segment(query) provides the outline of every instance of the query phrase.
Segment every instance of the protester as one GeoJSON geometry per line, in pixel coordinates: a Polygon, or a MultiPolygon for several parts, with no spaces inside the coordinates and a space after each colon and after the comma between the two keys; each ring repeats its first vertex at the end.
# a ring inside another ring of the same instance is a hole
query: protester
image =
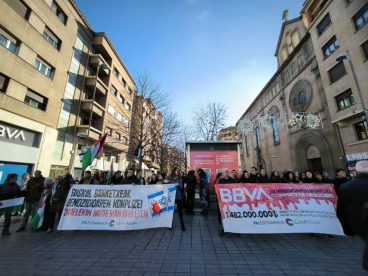
{"type": "Polygon", "coordinates": [[[152,185],[157,184],[158,180],[157,176],[154,172],[151,176],[151,178],[149,182],[147,183],[150,185],[152,185]]]}
{"type": "Polygon", "coordinates": [[[183,189],[184,189],[180,175],[179,169],[175,167],[174,167],[170,175],[168,175],[165,179],[164,183],[166,183],[175,184],[177,189],[176,188],[176,192],[175,203],[176,203],[180,221],[181,225],[181,231],[185,231],[184,221],[183,214],[183,200],[182,202],[183,196],[183,189]]]}
{"type": "Polygon", "coordinates": [[[298,183],[298,180],[296,178],[294,173],[290,171],[286,173],[285,174],[287,178],[283,181],[286,183],[294,184],[298,183]]]}
{"type": "Polygon", "coordinates": [[[158,175],[157,179],[158,177],[157,184],[163,184],[164,180],[164,176],[162,174],[158,174],[158,175]]]}
{"type": "Polygon", "coordinates": [[[270,181],[269,177],[268,177],[264,168],[263,167],[260,171],[260,174],[258,176],[257,183],[269,183],[270,181]]]}
{"type": "Polygon", "coordinates": [[[107,183],[106,175],[104,171],[103,170],[99,170],[98,175],[99,173],[99,183],[97,184],[102,185],[106,185],[107,183]]]}
{"type": "Polygon", "coordinates": [[[306,183],[304,182],[306,178],[306,174],[304,173],[302,173],[299,178],[299,183],[306,183]]]}
{"type": "Polygon", "coordinates": [[[363,268],[368,271],[368,161],[366,160],[356,162],[356,172],[357,176],[353,179],[345,183],[341,184],[339,191],[339,197],[337,207],[337,215],[343,228],[344,232],[347,236],[353,236],[357,235],[363,239],[365,246],[363,257],[363,268]]]}
{"type": "Polygon", "coordinates": [[[50,217],[47,232],[50,233],[54,231],[54,229],[56,216],[57,214],[59,219],[60,219],[64,206],[69,191],[71,186],[69,180],[66,178],[61,177],[63,176],[58,176],[56,180],[55,186],[52,192],[50,208],[50,217]]]}
{"type": "Polygon", "coordinates": [[[242,184],[243,183],[251,183],[250,175],[247,170],[244,170],[240,180],[242,184]]]}
{"type": "Polygon", "coordinates": [[[82,179],[81,177],[80,184],[93,184],[93,181],[91,171],[88,170],[84,172],[84,175],[82,179]]]}
{"type": "Polygon", "coordinates": [[[208,180],[206,172],[202,169],[198,169],[197,171],[199,178],[199,194],[201,202],[202,208],[203,208],[202,213],[204,215],[208,215],[208,206],[209,208],[208,199],[208,180]]]}
{"type": "Polygon", "coordinates": [[[124,179],[122,175],[121,176],[121,171],[119,170],[115,172],[111,179],[111,184],[121,184],[123,183],[123,179],[124,179]]]}
{"type": "MultiPolygon", "coordinates": [[[[39,208],[44,208],[43,216],[43,220],[41,225],[38,229],[38,225],[35,226],[34,230],[38,230],[45,231],[48,229],[48,225],[50,217],[50,201],[55,182],[52,178],[46,177],[45,179],[43,191],[41,195],[41,199],[39,203],[39,208]]],[[[33,218],[32,220],[32,226],[33,224],[33,218]]]]}
{"type": "Polygon", "coordinates": [[[314,175],[311,171],[307,170],[305,173],[305,178],[303,179],[303,183],[316,183],[316,179],[314,175]]]}
{"type": "Polygon", "coordinates": [[[257,177],[258,179],[257,175],[257,171],[256,167],[251,167],[251,169],[250,180],[249,178],[250,182],[248,183],[257,183],[257,177]]]}
{"type": "Polygon", "coordinates": [[[278,171],[276,170],[272,172],[271,175],[270,182],[273,183],[281,183],[283,182],[280,176],[278,171]]]}
{"type": "Polygon", "coordinates": [[[224,170],[223,173],[223,177],[224,178],[220,179],[219,183],[222,184],[232,183],[236,183],[234,179],[229,176],[229,174],[227,170],[224,170]]]}
{"type": "Polygon", "coordinates": [[[34,177],[31,177],[28,182],[25,191],[25,211],[26,209],[23,219],[23,221],[20,227],[16,232],[24,231],[25,230],[28,223],[29,217],[29,216],[33,217],[34,213],[36,212],[38,208],[38,204],[41,197],[41,194],[43,190],[44,182],[45,178],[42,175],[41,171],[37,170],[34,173],[34,177]]]}
{"type": "Polygon", "coordinates": [[[237,175],[236,170],[232,170],[231,178],[236,182],[234,183],[239,183],[240,182],[237,175]]]}
{"type": "MultiPolygon", "coordinates": [[[[6,179],[4,184],[0,185],[0,200],[6,200],[11,199],[22,196],[22,192],[20,188],[17,183],[18,175],[16,174],[9,174],[6,179]]],[[[3,226],[2,235],[6,236],[11,234],[10,233],[11,217],[13,210],[14,209],[10,208],[6,210],[5,209],[4,217],[5,217],[3,226]]]]}
{"type": "Polygon", "coordinates": [[[142,175],[142,170],[137,170],[136,179],[137,177],[138,182],[137,184],[141,185],[145,185],[146,183],[145,179],[142,175]]]}
{"type": "Polygon", "coordinates": [[[334,181],[333,179],[333,183],[335,190],[336,193],[339,197],[340,189],[341,185],[350,180],[347,178],[345,170],[341,169],[337,169],[336,171],[336,175],[334,181]]]}
{"type": "Polygon", "coordinates": [[[223,177],[223,173],[222,172],[218,172],[220,173],[217,173],[214,183],[214,185],[217,184],[221,183],[219,182],[222,177],[223,177]]]}
{"type": "Polygon", "coordinates": [[[135,175],[133,169],[128,169],[126,176],[123,181],[123,184],[139,184],[139,181],[135,175]]]}
{"type": "Polygon", "coordinates": [[[194,207],[195,193],[195,189],[197,185],[197,179],[195,176],[195,172],[194,170],[190,170],[186,178],[187,187],[187,208],[186,213],[189,214],[193,214],[194,212],[194,207]]]}

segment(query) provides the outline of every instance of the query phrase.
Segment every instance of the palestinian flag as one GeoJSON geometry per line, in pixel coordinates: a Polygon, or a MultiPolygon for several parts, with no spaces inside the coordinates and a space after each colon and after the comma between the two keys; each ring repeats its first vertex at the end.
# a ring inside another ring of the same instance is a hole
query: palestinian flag
{"type": "Polygon", "coordinates": [[[0,201],[0,216],[11,213],[11,214],[16,213],[21,211],[23,203],[24,203],[24,197],[18,197],[20,198],[16,198],[3,200],[0,201]]]}
{"type": "Polygon", "coordinates": [[[103,156],[103,145],[105,141],[107,134],[106,132],[98,141],[96,141],[84,154],[82,160],[82,170],[84,171],[87,167],[91,165],[92,161],[96,158],[97,154],[99,156],[103,156]]]}
{"type": "Polygon", "coordinates": [[[33,230],[36,230],[41,227],[44,219],[45,206],[48,196],[44,196],[42,200],[42,202],[34,216],[32,218],[31,222],[31,226],[33,230]]]}

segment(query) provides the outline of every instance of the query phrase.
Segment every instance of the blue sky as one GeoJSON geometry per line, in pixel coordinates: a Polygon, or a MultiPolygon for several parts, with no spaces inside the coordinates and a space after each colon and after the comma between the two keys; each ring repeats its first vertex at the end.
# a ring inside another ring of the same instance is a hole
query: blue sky
{"type": "Polygon", "coordinates": [[[299,16],[304,0],[136,0],[76,0],[79,6],[96,32],[106,32],[130,72],[134,75],[139,72],[149,72],[155,81],[159,83],[164,91],[171,94],[173,109],[185,123],[190,123],[194,110],[208,101],[223,102],[228,108],[228,125],[234,125],[278,67],[274,54],[282,22],[281,18],[283,9],[289,9],[289,19],[299,16]]]}

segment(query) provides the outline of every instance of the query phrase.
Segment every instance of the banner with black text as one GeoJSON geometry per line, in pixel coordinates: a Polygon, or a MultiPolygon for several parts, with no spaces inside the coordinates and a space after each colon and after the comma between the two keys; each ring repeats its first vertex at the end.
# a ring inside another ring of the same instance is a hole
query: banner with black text
{"type": "Polygon", "coordinates": [[[172,223],[175,200],[176,189],[176,185],[166,185],[73,185],[69,192],[59,224],[58,230],[128,230],[163,227],[171,227],[172,223]]]}
{"type": "Polygon", "coordinates": [[[332,184],[288,184],[273,183],[269,184],[217,184],[215,187],[222,219],[224,230],[225,232],[240,233],[321,233],[337,235],[343,235],[342,228],[336,216],[336,211],[337,197],[332,184]]]}

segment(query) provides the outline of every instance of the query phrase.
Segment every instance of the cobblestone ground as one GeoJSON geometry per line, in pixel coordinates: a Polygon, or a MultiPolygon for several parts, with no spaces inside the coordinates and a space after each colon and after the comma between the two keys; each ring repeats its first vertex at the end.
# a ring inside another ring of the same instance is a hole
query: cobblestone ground
{"type": "Polygon", "coordinates": [[[19,218],[11,228],[12,235],[8,237],[0,236],[0,275],[143,275],[212,275],[216,274],[233,275],[366,275],[361,268],[361,259],[363,244],[359,239],[349,240],[344,237],[339,237],[331,240],[323,236],[313,240],[309,235],[304,234],[282,235],[247,235],[229,234],[219,237],[216,217],[213,213],[207,218],[197,215],[185,217],[187,231],[181,232],[175,213],[174,230],[156,229],[122,232],[72,231],[48,234],[41,232],[34,233],[28,229],[24,232],[14,233],[19,225],[19,218]]]}

